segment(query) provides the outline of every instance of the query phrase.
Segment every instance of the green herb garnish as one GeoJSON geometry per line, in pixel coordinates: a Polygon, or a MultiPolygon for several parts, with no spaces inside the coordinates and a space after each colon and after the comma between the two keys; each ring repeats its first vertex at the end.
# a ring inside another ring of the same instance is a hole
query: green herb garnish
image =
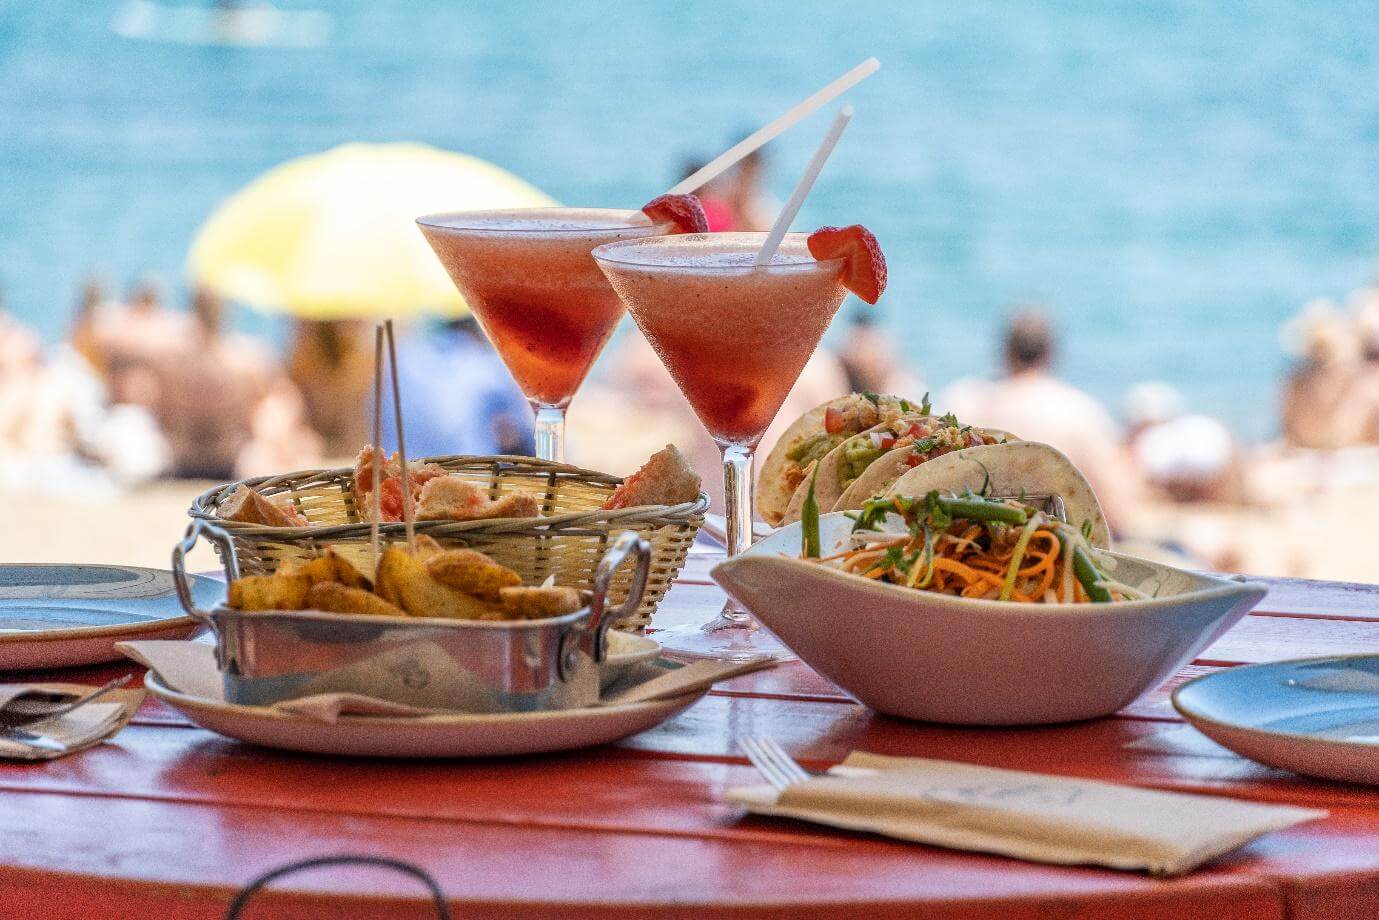
{"type": "Polygon", "coordinates": [[[821,555],[820,534],[820,510],[815,493],[815,487],[818,471],[817,464],[811,476],[809,487],[801,510],[801,521],[804,558],[818,559],[821,555]]]}

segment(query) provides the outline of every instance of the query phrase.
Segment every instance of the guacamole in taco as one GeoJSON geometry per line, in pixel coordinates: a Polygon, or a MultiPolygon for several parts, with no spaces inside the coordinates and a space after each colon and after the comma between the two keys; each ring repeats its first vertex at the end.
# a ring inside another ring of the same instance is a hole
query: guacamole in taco
{"type": "Polygon", "coordinates": [[[755,497],[757,515],[774,526],[781,525],[793,495],[810,474],[815,464],[851,436],[907,414],[928,414],[928,401],[914,402],[898,396],[868,393],[854,393],[825,403],[811,410],[792,423],[762,462],[758,475],[755,497]]]}

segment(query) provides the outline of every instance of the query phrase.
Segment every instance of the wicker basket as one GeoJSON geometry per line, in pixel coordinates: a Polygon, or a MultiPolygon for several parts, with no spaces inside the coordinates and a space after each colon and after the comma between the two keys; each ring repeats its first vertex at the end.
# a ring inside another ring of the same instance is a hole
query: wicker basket
{"type": "MultiPolygon", "coordinates": [[[[513,490],[535,494],[541,504],[541,518],[470,521],[417,521],[416,532],[430,535],[444,546],[467,546],[484,552],[520,573],[525,584],[538,584],[552,574],[559,585],[590,588],[595,568],[611,540],[623,530],[634,530],[653,543],[653,558],[646,596],[636,615],[615,625],[629,631],[643,628],[682,567],[709,503],[706,494],[693,503],[636,507],[606,512],[600,508],[621,480],[610,475],[522,456],[455,456],[429,459],[455,475],[484,485],[493,500],[513,490]]],[[[222,520],[217,511],[241,483],[221,485],[198,496],[189,512],[192,517],[212,521],[230,534],[242,574],[269,574],[281,565],[310,559],[328,544],[360,565],[369,564],[370,526],[356,509],[352,494],[353,470],[339,469],[301,472],[242,481],[267,496],[289,493],[295,506],[311,523],[301,528],[272,527],[222,520]]],[[[626,597],[631,577],[625,570],[614,583],[609,597],[617,604],[626,597]]],[[[406,540],[402,523],[382,524],[381,537],[389,543],[406,540]]]]}

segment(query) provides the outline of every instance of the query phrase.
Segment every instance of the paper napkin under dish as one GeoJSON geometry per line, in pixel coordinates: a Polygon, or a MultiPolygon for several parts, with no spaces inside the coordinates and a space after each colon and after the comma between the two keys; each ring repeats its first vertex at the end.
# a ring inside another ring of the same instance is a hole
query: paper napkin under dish
{"type": "MultiPolygon", "coordinates": [[[[101,743],[119,732],[129,721],[142,703],[145,693],[141,690],[119,690],[110,692],[99,700],[80,707],[64,715],[22,726],[22,732],[40,735],[63,746],[61,750],[35,747],[0,733],[0,758],[23,760],[49,760],[87,749],[101,743]]],[[[0,705],[27,691],[43,691],[53,693],[83,693],[94,689],[88,686],[64,683],[0,684],[0,705]]]]}
{"type": "Polygon", "coordinates": [[[1327,811],[1256,803],[1227,798],[1173,793],[1087,780],[917,758],[896,758],[855,752],[827,775],[809,779],[780,792],[766,785],[728,790],[727,799],[756,813],[789,817],[951,848],[995,853],[1032,861],[1060,864],[1092,864],[1172,876],[1192,869],[1263,834],[1327,815],[1327,811]]]}
{"type": "MultiPolygon", "coordinates": [[[[149,640],[117,643],[116,647],[126,655],[156,672],[167,687],[187,695],[224,702],[223,682],[216,665],[214,647],[193,641],[149,640]]],[[[641,665],[609,688],[600,705],[619,705],[672,698],[772,664],[769,659],[743,662],[698,662],[687,666],[668,669],[649,664],[641,665]]],[[[439,715],[454,715],[457,711],[411,706],[355,693],[333,692],[315,694],[275,703],[271,708],[332,724],[343,716],[421,717],[439,715]]]]}

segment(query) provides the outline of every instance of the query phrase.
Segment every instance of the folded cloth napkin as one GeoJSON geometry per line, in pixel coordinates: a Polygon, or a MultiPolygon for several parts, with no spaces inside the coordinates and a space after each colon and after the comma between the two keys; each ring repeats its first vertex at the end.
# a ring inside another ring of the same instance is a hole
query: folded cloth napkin
{"type": "MultiPolygon", "coordinates": [[[[57,717],[27,724],[17,729],[7,730],[0,727],[0,758],[22,760],[49,760],[92,747],[115,735],[128,723],[143,701],[144,690],[120,690],[107,693],[98,700],[57,717]]],[[[86,693],[94,688],[88,686],[64,683],[0,684],[0,707],[17,697],[36,692],[58,695],[86,693]]]]}
{"type": "MultiPolygon", "coordinates": [[[[612,686],[599,705],[617,705],[667,699],[707,688],[717,682],[775,664],[769,658],[741,662],[698,662],[684,667],[668,662],[666,666],[645,664],[612,686]]],[[[214,648],[194,641],[149,640],[118,643],[116,647],[126,655],[154,671],[168,688],[187,695],[224,702],[223,682],[216,666],[214,648]]],[[[343,716],[420,717],[441,715],[454,716],[458,711],[407,705],[356,693],[331,692],[313,694],[275,703],[271,708],[333,724],[343,716]]]]}
{"type": "Polygon", "coordinates": [[[810,779],[778,792],[768,785],[728,790],[727,799],[756,813],[792,817],[842,828],[875,832],[900,839],[1057,864],[1090,864],[1169,875],[1186,872],[1263,834],[1327,815],[1326,811],[1255,803],[1226,798],[1165,792],[1100,782],[917,758],[896,758],[855,752],[827,775],[810,779]]]}

